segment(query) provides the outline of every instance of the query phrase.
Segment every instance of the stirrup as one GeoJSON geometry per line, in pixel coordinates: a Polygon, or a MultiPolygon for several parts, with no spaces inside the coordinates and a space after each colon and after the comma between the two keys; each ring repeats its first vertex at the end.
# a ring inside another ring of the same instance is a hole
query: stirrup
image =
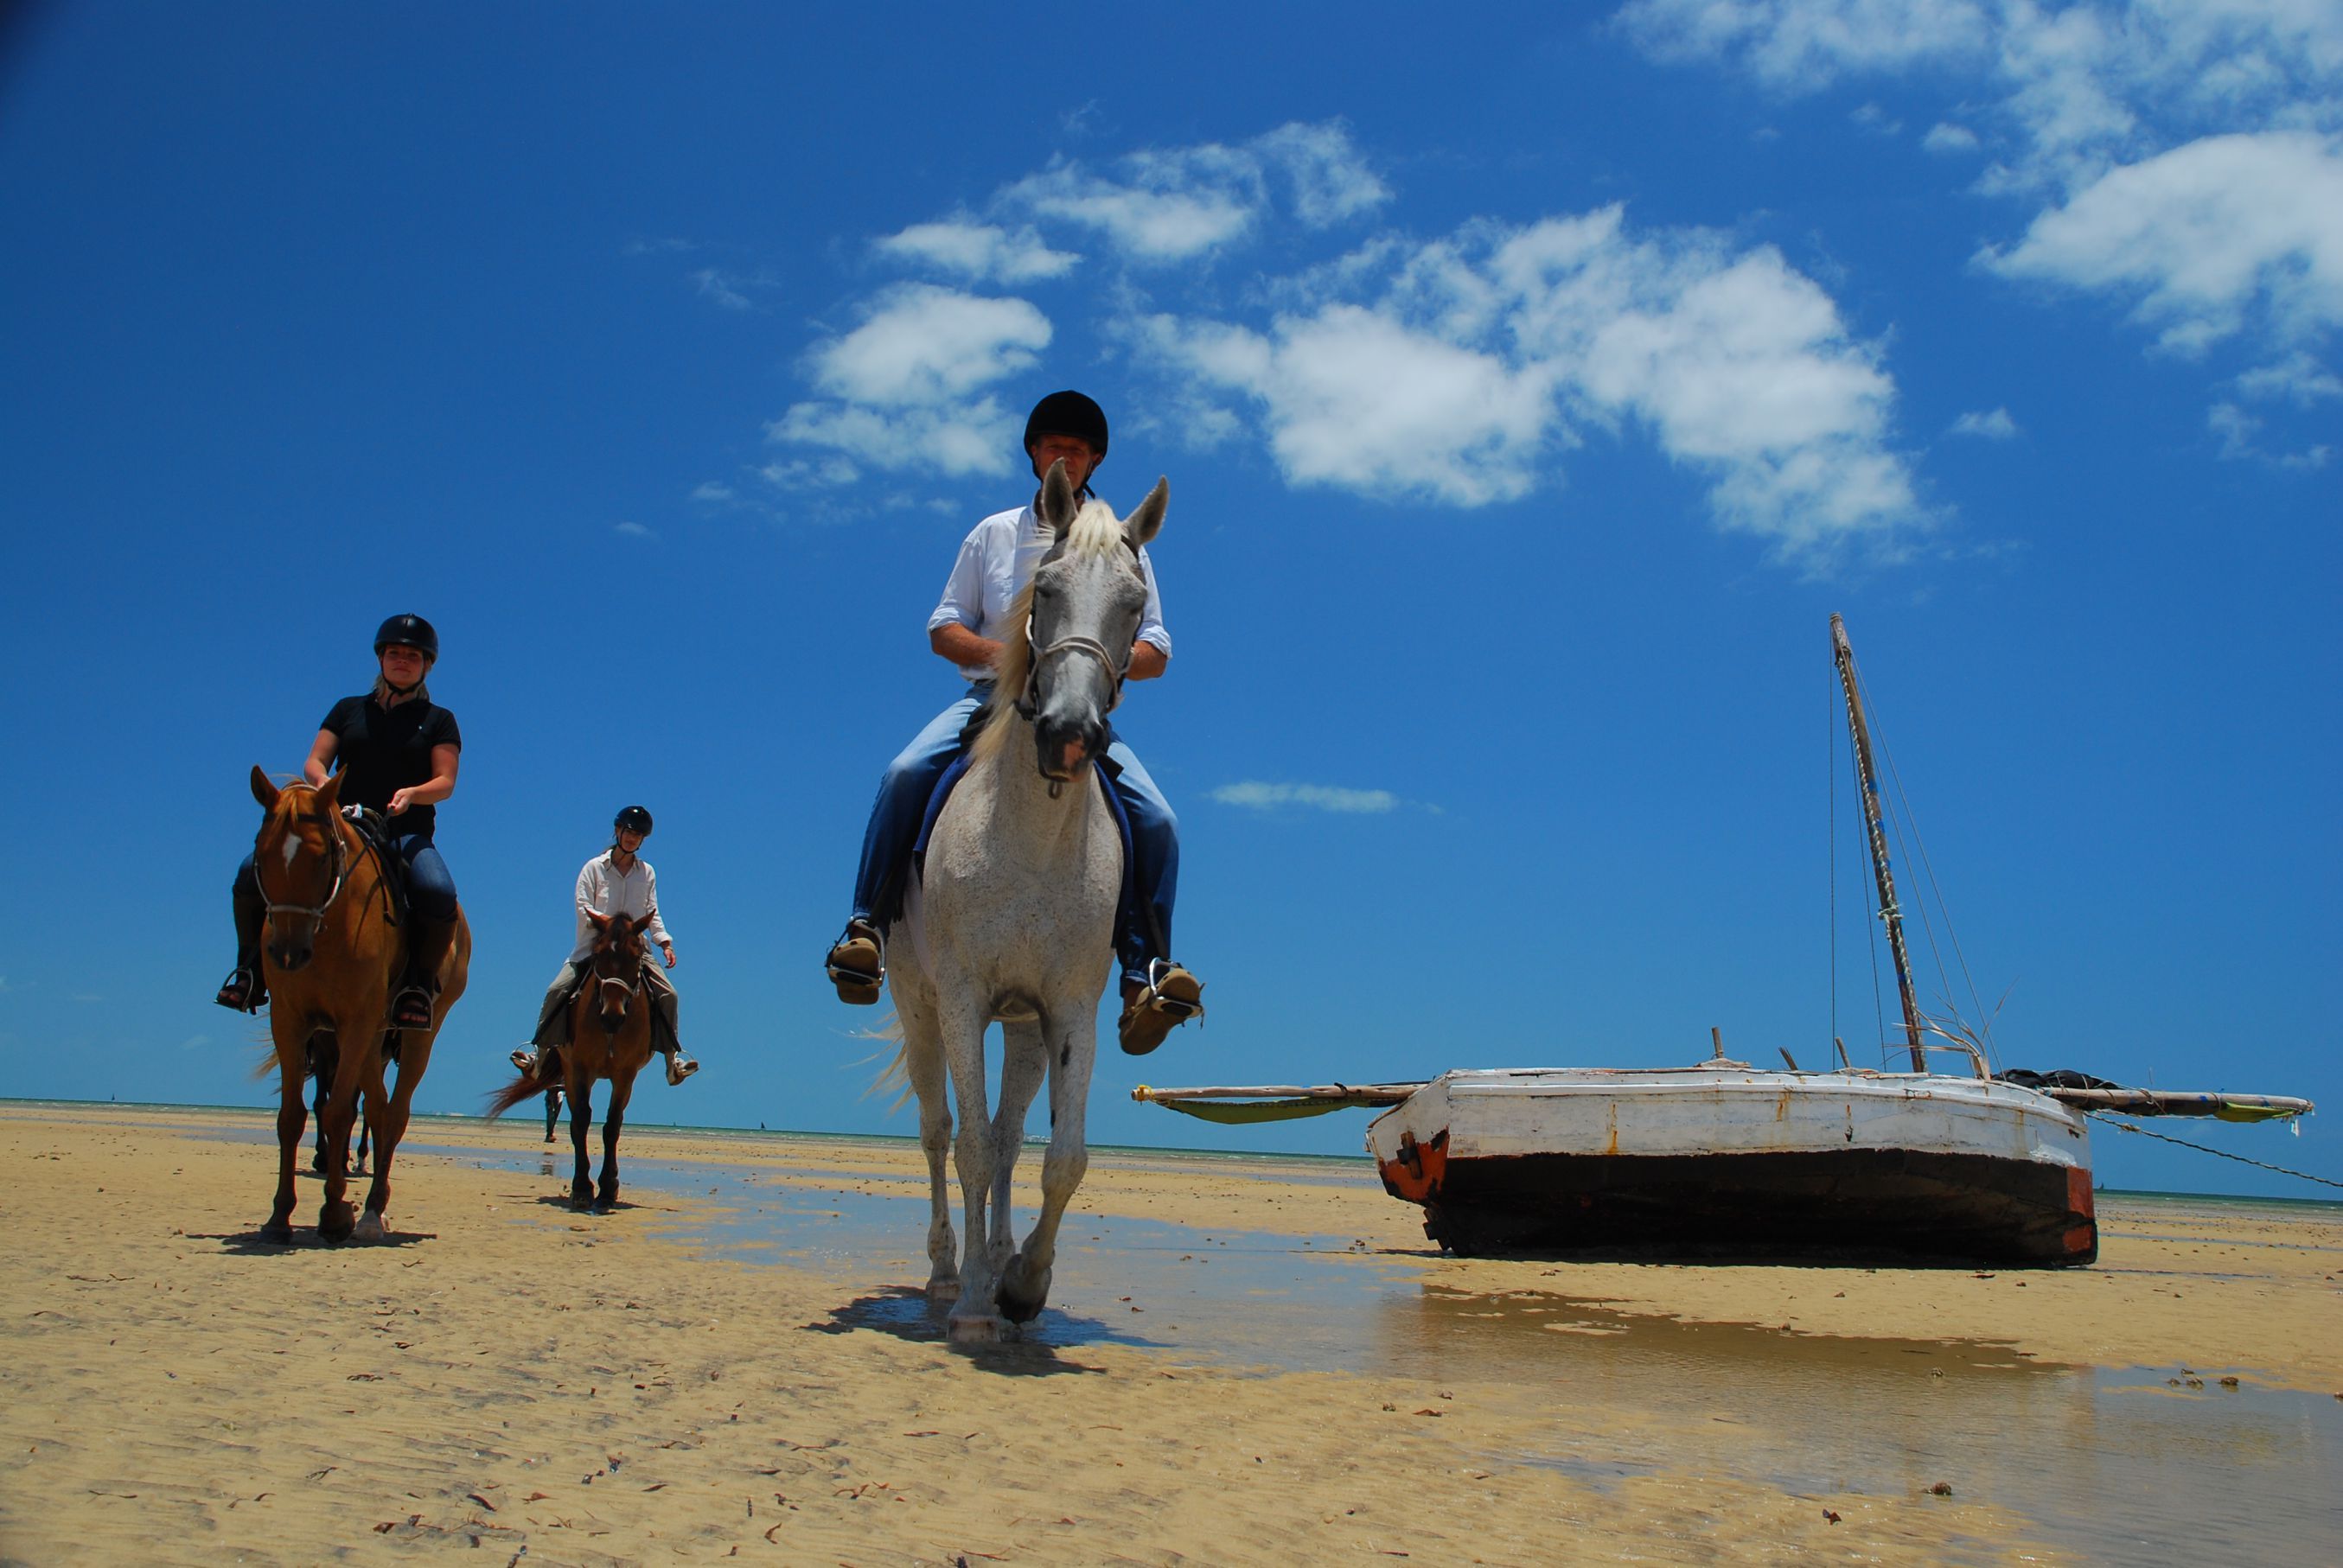
{"type": "Polygon", "coordinates": [[[429,1030],[434,1026],[433,1010],[437,993],[423,985],[411,984],[402,988],[392,1000],[389,1027],[395,1030],[429,1030]]]}
{"type": "Polygon", "coordinates": [[[878,934],[868,922],[853,919],[829,953],[825,967],[840,1000],[851,1005],[870,1005],[877,1003],[885,972],[878,934]]]}
{"type": "Polygon", "coordinates": [[[1147,980],[1124,1009],[1118,1024],[1119,1045],[1126,1054],[1145,1055],[1159,1047],[1172,1029],[1204,1013],[1200,996],[1204,984],[1185,969],[1167,960],[1154,960],[1149,964],[1147,980]]]}
{"type": "Polygon", "coordinates": [[[241,1012],[256,1015],[266,999],[266,992],[256,966],[247,966],[239,964],[222,983],[215,996],[216,1004],[241,1012]]]}

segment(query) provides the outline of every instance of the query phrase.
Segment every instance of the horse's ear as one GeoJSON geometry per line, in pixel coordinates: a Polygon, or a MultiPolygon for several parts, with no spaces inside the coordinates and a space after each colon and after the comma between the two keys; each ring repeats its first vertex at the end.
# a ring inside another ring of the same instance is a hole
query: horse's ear
{"type": "Polygon", "coordinates": [[[1077,505],[1074,490],[1062,459],[1054,460],[1044,477],[1041,492],[1038,518],[1041,528],[1055,535],[1062,535],[1075,515],[1077,505]]]}
{"type": "Polygon", "coordinates": [[[251,770],[250,782],[253,795],[265,810],[273,810],[281,792],[270,780],[260,766],[255,765],[251,770]]]}
{"type": "Polygon", "coordinates": [[[585,911],[586,917],[599,931],[607,933],[611,922],[611,917],[589,910],[585,911]]]}
{"type": "Polygon", "coordinates": [[[347,776],[347,771],[335,771],[317,792],[321,809],[329,814],[338,810],[338,793],[347,776]]]}
{"type": "Polygon", "coordinates": [[[1158,483],[1124,522],[1124,538],[1135,549],[1151,542],[1161,529],[1168,507],[1168,479],[1160,477],[1158,483]]]}

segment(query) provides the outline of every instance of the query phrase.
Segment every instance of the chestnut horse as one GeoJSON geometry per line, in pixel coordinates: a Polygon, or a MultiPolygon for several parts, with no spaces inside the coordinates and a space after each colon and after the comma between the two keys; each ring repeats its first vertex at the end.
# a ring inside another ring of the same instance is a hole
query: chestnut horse
{"type": "Polygon", "coordinates": [[[386,1024],[391,990],[406,966],[404,930],[389,922],[390,895],[382,861],[338,809],[341,773],[317,787],[293,783],[279,789],[255,766],[251,789],[266,814],[256,840],[254,871],[267,910],[263,950],[271,1030],[281,1086],[278,1182],[264,1240],[290,1241],[297,1155],[307,1115],[302,1093],[313,1035],[330,1033],[335,1049],[317,1053],[321,1069],[331,1055],[330,1085],[320,1078],[325,1192],[317,1228],[326,1241],[385,1239],[391,1164],[439,1026],[465,990],[471,939],[460,909],[428,1030],[402,1030],[396,1086],[387,1096],[384,1077],[386,1024]],[[374,1146],[374,1170],[362,1217],[355,1217],[346,1193],[350,1135],[361,1091],[374,1146]]]}
{"type": "Polygon", "coordinates": [[[616,1150],[635,1079],[651,1055],[651,1004],[643,977],[646,956],[644,931],[655,915],[648,910],[639,921],[623,913],[607,916],[587,911],[597,930],[588,966],[570,1004],[569,1042],[558,1048],[563,1070],[558,1086],[539,1077],[548,1051],[540,1050],[536,1070],[522,1074],[491,1099],[488,1114],[492,1120],[529,1097],[557,1086],[569,1101],[575,1164],[571,1191],[573,1209],[608,1211],[617,1206],[619,1183],[616,1150]],[[587,1133],[592,1119],[591,1089],[598,1079],[610,1083],[610,1100],[603,1125],[603,1165],[598,1189],[590,1180],[587,1133]]]}

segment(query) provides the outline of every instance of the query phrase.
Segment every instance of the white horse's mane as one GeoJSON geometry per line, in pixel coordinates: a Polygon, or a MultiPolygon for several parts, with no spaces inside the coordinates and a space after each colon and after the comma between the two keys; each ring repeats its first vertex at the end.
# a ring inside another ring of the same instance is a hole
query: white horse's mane
{"type": "MultiPolygon", "coordinates": [[[[1026,632],[1031,617],[1033,582],[1030,579],[1011,605],[1002,648],[996,668],[996,682],[984,725],[971,749],[972,758],[986,759],[1000,751],[1009,726],[999,721],[1025,691],[1031,671],[1031,646],[1026,632]]],[[[1064,553],[1076,556],[1099,555],[1126,546],[1123,524],[1108,504],[1094,498],[1083,503],[1065,530],[1064,553]]]]}

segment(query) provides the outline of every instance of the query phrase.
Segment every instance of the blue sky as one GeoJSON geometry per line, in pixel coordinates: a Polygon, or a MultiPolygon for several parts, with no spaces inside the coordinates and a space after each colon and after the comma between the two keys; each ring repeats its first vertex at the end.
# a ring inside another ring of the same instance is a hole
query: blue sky
{"type": "MultiPolygon", "coordinates": [[[[1127,1103],[1132,1083],[1412,1078],[1462,1065],[1666,1064],[1705,1055],[1712,1024],[1738,1055],[1821,1061],[1833,1027],[1829,612],[1845,611],[1926,842],[2006,1063],[2343,1101],[2335,1060],[2343,283],[2343,10],[2320,3],[1996,5],[1975,0],[1646,0],[1612,7],[1492,6],[1435,24],[1415,8],[1201,5],[1065,25],[950,7],[35,7],[0,39],[0,348],[12,390],[0,449],[16,655],[5,700],[18,872],[0,982],[0,1093],[255,1104],[253,1029],[207,1002],[228,958],[227,879],[256,824],[245,771],[296,769],[330,702],[366,685],[375,621],[412,608],[442,628],[434,687],[468,739],[441,838],[477,933],[475,970],[417,1103],[475,1109],[569,940],[568,884],[619,803],[646,801],[700,1079],[639,1112],[707,1124],[909,1131],[861,1092],[873,1049],[820,976],[880,767],[957,689],[921,630],[965,528],[1027,495],[1014,447],[1025,407],[1061,385],[1092,391],[1116,424],[1101,491],[1125,507],[1163,473],[1173,501],[1155,551],[1175,660],[1118,716],[1183,817],[1180,952],[1210,981],[1211,1017],[1141,1065],[1106,1049],[1091,1111],[1098,1141],[1226,1145],[1238,1136],[1127,1103]]],[[[2109,1184],[2317,1195],[2327,1191],[2106,1131],[2097,1160],[2109,1184]]],[[[1877,1051],[1856,849],[1839,788],[1837,1025],[1861,1058],[1877,1051]]],[[[2182,1135],[2343,1180],[2331,1112],[2302,1133],[2179,1127],[2182,1135]]],[[[1251,1134],[1262,1148],[1354,1151],[1362,1117],[1251,1134]]]]}

